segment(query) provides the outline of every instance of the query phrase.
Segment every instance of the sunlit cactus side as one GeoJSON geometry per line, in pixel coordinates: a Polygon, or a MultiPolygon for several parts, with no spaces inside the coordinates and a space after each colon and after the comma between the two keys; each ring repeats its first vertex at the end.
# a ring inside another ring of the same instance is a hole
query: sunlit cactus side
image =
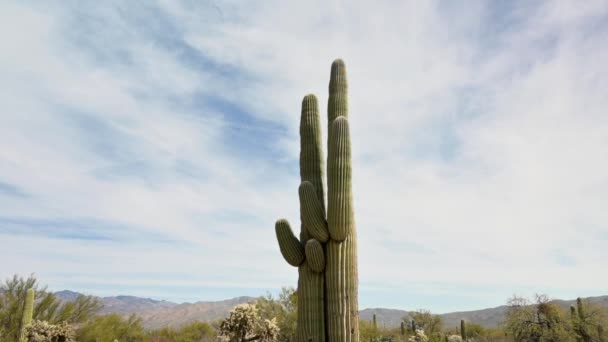
{"type": "Polygon", "coordinates": [[[460,330],[461,336],[463,340],[466,340],[466,325],[464,320],[461,320],[460,323],[460,330]]]}
{"type": "Polygon", "coordinates": [[[332,65],[330,78],[328,108],[327,211],[325,207],[324,185],[325,169],[321,137],[321,129],[317,99],[314,95],[307,95],[302,102],[300,133],[301,148],[300,157],[300,167],[301,183],[299,189],[301,228],[299,241],[295,236],[287,221],[283,219],[277,221],[275,228],[281,252],[288,263],[299,268],[298,297],[297,340],[301,342],[359,342],[358,295],[358,282],[356,236],[352,204],[352,175],[350,137],[348,121],[347,82],[344,61],[337,59],[332,65]]]}
{"type": "Polygon", "coordinates": [[[23,312],[21,324],[20,341],[25,342],[26,340],[26,327],[31,324],[33,316],[33,310],[35,295],[35,291],[32,287],[26,290],[26,293],[23,312]]]}

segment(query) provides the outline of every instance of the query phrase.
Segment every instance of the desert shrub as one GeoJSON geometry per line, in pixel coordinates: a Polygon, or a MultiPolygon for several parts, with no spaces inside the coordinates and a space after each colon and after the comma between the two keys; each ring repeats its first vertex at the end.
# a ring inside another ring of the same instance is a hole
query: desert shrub
{"type": "Polygon", "coordinates": [[[297,295],[296,290],[292,287],[283,287],[277,299],[269,294],[266,296],[259,298],[255,303],[261,318],[271,320],[276,317],[276,323],[279,329],[278,341],[282,342],[295,341],[297,310],[297,295]]]}
{"type": "Polygon", "coordinates": [[[145,341],[146,337],[144,331],[141,320],[134,315],[126,318],[118,314],[107,314],[109,315],[98,316],[92,319],[87,322],[77,330],[77,342],[101,342],[117,340],[121,342],[134,342],[145,341]]]}
{"type": "Polygon", "coordinates": [[[230,313],[228,317],[221,323],[219,337],[220,341],[227,342],[247,342],[251,341],[268,342],[276,342],[279,334],[279,330],[275,319],[270,320],[261,318],[255,304],[239,304],[230,313]]]}
{"type": "Polygon", "coordinates": [[[33,317],[34,320],[43,321],[56,325],[62,322],[73,324],[84,322],[98,313],[102,306],[96,298],[89,296],[79,295],[74,302],[62,302],[51,292],[47,291],[46,286],[41,286],[33,275],[26,278],[15,275],[11,278],[7,279],[4,283],[0,285],[0,341],[5,342],[18,341],[21,328],[21,321],[26,293],[28,289],[34,289],[36,299],[34,304],[33,317]]]}
{"type": "Polygon", "coordinates": [[[71,325],[65,322],[58,324],[50,324],[45,321],[35,321],[25,327],[25,337],[27,342],[75,342],[74,337],[74,331],[71,325]]]}
{"type": "Polygon", "coordinates": [[[409,337],[408,342],[427,342],[430,340],[429,339],[426,335],[423,329],[417,329],[415,332],[415,334],[409,337]]]}
{"type": "Polygon", "coordinates": [[[178,329],[169,327],[167,327],[149,332],[147,335],[150,341],[151,342],[198,342],[215,340],[216,336],[215,330],[209,323],[197,321],[184,325],[178,329]]]}
{"type": "Polygon", "coordinates": [[[508,303],[509,307],[507,313],[506,319],[504,323],[505,329],[517,342],[522,341],[532,341],[536,342],[553,341],[574,341],[574,337],[571,333],[571,329],[560,308],[554,303],[550,302],[548,297],[544,295],[537,295],[534,303],[531,302],[524,298],[518,297],[511,298],[508,303]]]}

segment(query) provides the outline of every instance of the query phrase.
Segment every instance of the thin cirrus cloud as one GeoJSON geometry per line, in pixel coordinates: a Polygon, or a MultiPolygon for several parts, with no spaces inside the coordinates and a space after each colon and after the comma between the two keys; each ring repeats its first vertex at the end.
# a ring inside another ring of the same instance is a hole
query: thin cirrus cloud
{"type": "Polygon", "coordinates": [[[474,0],[465,8],[443,1],[380,2],[372,6],[354,2],[244,4],[230,1],[201,3],[160,1],[152,3],[50,4],[11,2],[1,5],[0,103],[0,235],[3,240],[1,277],[34,272],[53,289],[67,288],[100,295],[129,294],[181,301],[218,299],[238,295],[257,295],[296,283],[296,272],[282,261],[274,239],[273,224],[277,217],[288,217],[297,226],[298,126],[300,97],[313,91],[326,104],[329,63],[336,57],[344,57],[349,69],[351,117],[362,307],[428,308],[438,311],[461,310],[502,304],[513,293],[543,292],[562,297],[604,294],[607,231],[608,161],[603,156],[608,144],[607,94],[608,8],[601,0],[576,4],[565,1],[494,3],[474,0]]]}

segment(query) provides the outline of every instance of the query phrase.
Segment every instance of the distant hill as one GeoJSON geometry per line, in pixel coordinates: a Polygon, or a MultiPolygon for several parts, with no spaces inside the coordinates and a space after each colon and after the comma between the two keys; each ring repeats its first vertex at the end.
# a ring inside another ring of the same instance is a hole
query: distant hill
{"type": "MultiPolygon", "coordinates": [[[[180,304],[167,301],[162,301],[132,296],[117,296],[113,297],[100,297],[101,301],[104,305],[103,313],[137,314],[143,321],[144,326],[149,329],[159,328],[168,326],[176,327],[195,320],[211,322],[226,317],[233,307],[239,304],[255,301],[255,297],[240,297],[219,301],[202,301],[194,303],[186,303],[180,304]]],[[[447,313],[441,315],[445,327],[459,327],[461,319],[488,327],[497,327],[504,318],[508,306],[500,306],[498,307],[479,310],[447,313]]],[[[389,328],[399,327],[402,318],[408,315],[408,311],[403,310],[379,308],[369,308],[360,311],[360,319],[371,321],[375,312],[379,326],[389,328]]],[[[62,300],[70,301],[75,299],[80,293],[65,290],[54,293],[62,300]]],[[[586,298],[592,303],[608,309],[608,296],[586,298]]],[[[568,309],[570,305],[575,304],[575,300],[555,300],[554,302],[564,309],[568,309]]]]}
{"type": "MultiPolygon", "coordinates": [[[[497,327],[504,319],[508,306],[498,306],[498,307],[469,311],[446,313],[440,315],[443,321],[444,327],[459,327],[461,319],[478,324],[488,328],[497,327]]],[[[402,318],[408,315],[409,311],[377,308],[375,309],[365,309],[360,312],[360,318],[371,321],[374,313],[376,313],[377,319],[379,326],[385,326],[389,328],[399,327],[402,318]]],[[[590,302],[608,310],[608,296],[600,296],[585,298],[590,302]]],[[[575,300],[555,300],[553,301],[566,311],[571,305],[575,304],[575,300]]]]}
{"type": "MultiPolygon", "coordinates": [[[[257,298],[251,297],[239,297],[231,299],[219,301],[202,301],[194,303],[186,303],[180,304],[168,301],[160,301],[148,298],[144,298],[133,296],[115,296],[113,297],[98,297],[103,305],[102,313],[117,313],[126,315],[135,314],[142,318],[144,327],[151,329],[159,328],[168,326],[177,327],[181,325],[195,320],[204,321],[214,321],[226,317],[231,310],[238,304],[252,302],[257,298]]],[[[65,290],[54,293],[61,301],[72,301],[81,293],[65,290]]]]}

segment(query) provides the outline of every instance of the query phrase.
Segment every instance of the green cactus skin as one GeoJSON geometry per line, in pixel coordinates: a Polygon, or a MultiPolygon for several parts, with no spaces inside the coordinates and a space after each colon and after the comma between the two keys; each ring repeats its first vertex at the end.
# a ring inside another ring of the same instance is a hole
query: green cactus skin
{"type": "Polygon", "coordinates": [[[405,335],[405,324],[402,320],[400,326],[400,333],[401,335],[405,335]]]}
{"type": "Polygon", "coordinates": [[[573,305],[570,306],[570,310],[571,320],[575,321],[574,320],[577,318],[576,307],[573,305]]]}
{"type": "Polygon", "coordinates": [[[328,173],[328,230],[331,238],[326,245],[326,301],[329,342],[359,342],[358,293],[358,277],[356,231],[353,214],[352,201],[352,181],[350,139],[348,120],[347,87],[346,71],[343,60],[337,60],[333,62],[329,91],[328,115],[330,119],[335,118],[331,124],[329,134],[328,173]]]}
{"type": "Polygon", "coordinates": [[[277,238],[279,242],[280,249],[282,254],[287,262],[291,265],[296,267],[300,265],[304,260],[304,249],[301,244],[298,240],[294,235],[288,221],[284,219],[281,219],[276,222],[275,226],[275,230],[277,238]]]}
{"type": "Polygon", "coordinates": [[[466,341],[466,325],[464,320],[461,320],[460,323],[460,328],[461,338],[464,340],[462,341],[466,341]]]}
{"type": "Polygon", "coordinates": [[[374,330],[375,329],[377,329],[377,318],[375,312],[373,315],[373,319],[372,321],[374,330]]]}
{"type": "Polygon", "coordinates": [[[305,249],[306,258],[310,267],[313,271],[318,273],[324,271],[325,265],[325,261],[323,247],[320,242],[314,239],[309,239],[306,244],[305,249]]]}
{"type": "Polygon", "coordinates": [[[33,316],[33,311],[35,292],[33,288],[27,289],[25,300],[21,325],[20,342],[26,342],[25,327],[30,324],[31,324],[33,316]]]}
{"type": "Polygon", "coordinates": [[[301,184],[299,189],[301,229],[299,242],[294,236],[286,220],[277,220],[276,231],[281,252],[289,264],[299,267],[298,294],[298,312],[296,338],[300,342],[359,342],[357,249],[355,225],[352,204],[352,175],[350,137],[348,121],[347,82],[344,61],[337,59],[332,64],[329,88],[328,113],[328,147],[327,170],[328,202],[326,212],[324,192],[324,166],[320,121],[317,98],[313,95],[306,95],[302,102],[300,133],[301,142],[300,163],[301,184]]]}
{"type": "Polygon", "coordinates": [[[585,318],[585,314],[584,305],[582,300],[579,296],[576,300],[577,314],[578,312],[579,319],[583,320],[585,318]]]}
{"type": "Polygon", "coordinates": [[[416,324],[414,320],[412,318],[411,323],[411,329],[412,333],[414,333],[415,335],[416,331],[416,324]]]}

